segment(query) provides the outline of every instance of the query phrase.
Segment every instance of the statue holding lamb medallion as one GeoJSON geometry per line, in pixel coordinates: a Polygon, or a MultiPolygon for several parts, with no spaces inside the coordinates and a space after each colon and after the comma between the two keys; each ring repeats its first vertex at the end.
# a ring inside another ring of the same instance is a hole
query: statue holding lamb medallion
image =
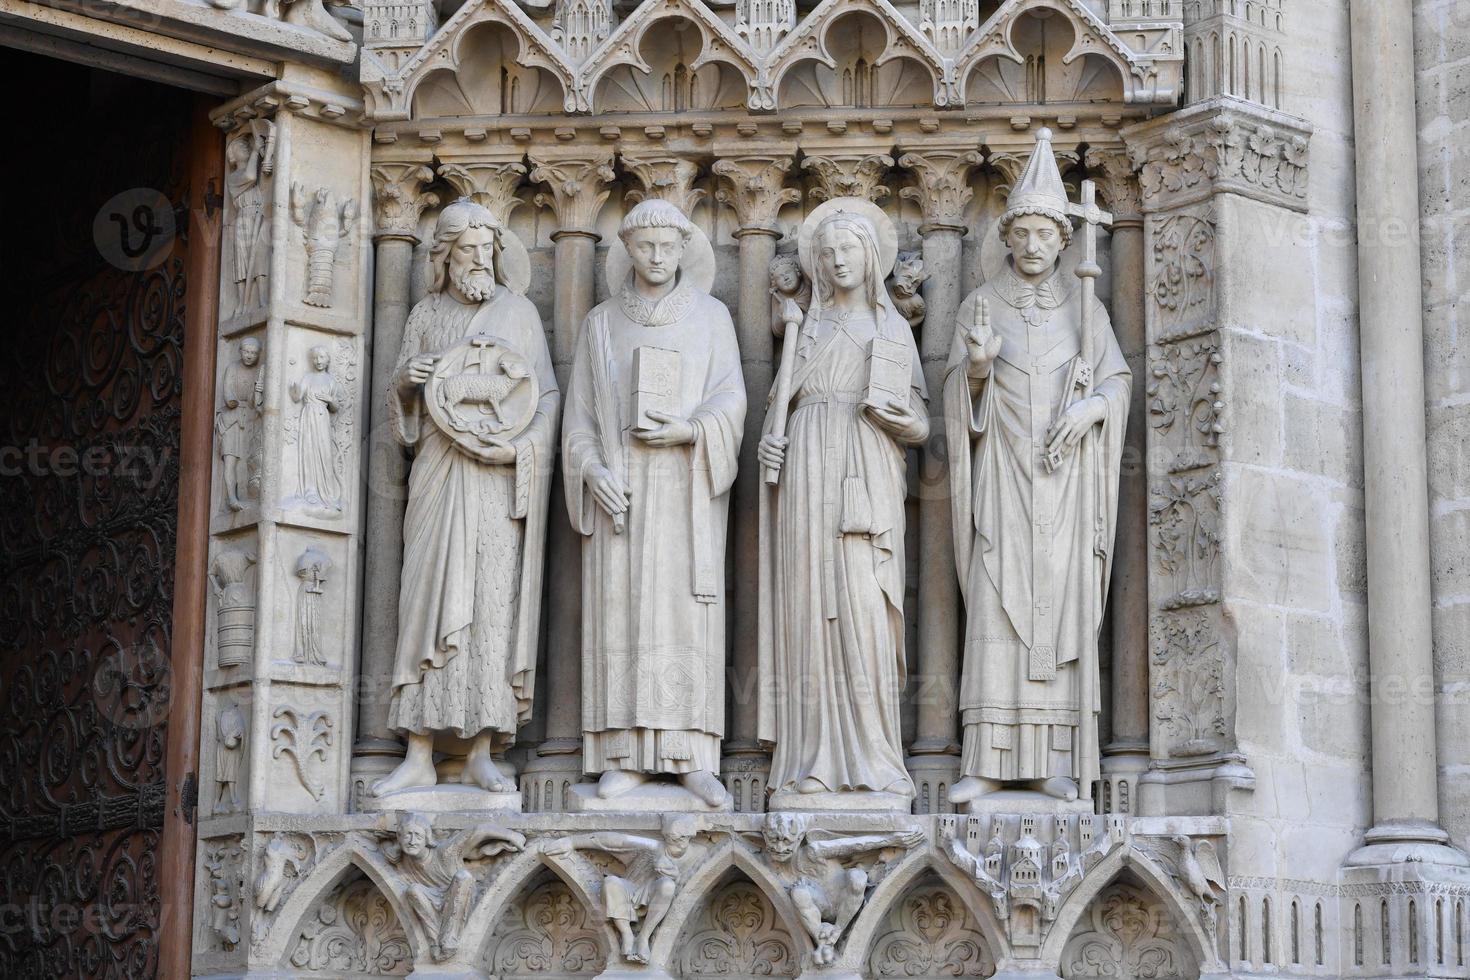
{"type": "Polygon", "coordinates": [[[560,398],[539,314],[522,294],[530,276],[525,247],[485,208],[465,198],[446,207],[437,220],[429,258],[432,274],[429,293],[410,313],[388,402],[394,437],[414,451],[405,517],[398,635],[389,723],[407,738],[407,755],[395,771],[374,783],[372,805],[385,809],[519,809],[520,796],[498,759],[530,714],[537,654],[546,520],[560,398]]]}
{"type": "Polygon", "coordinates": [[[1042,129],[1022,177],[1011,192],[997,231],[1010,254],[959,309],[945,375],[944,398],[957,568],[965,598],[967,617],[960,697],[963,732],[962,778],[950,790],[950,801],[970,808],[1013,805],[1022,794],[1082,807],[1098,774],[1098,640],[1113,554],[1122,448],[1132,377],[1093,285],[1097,275],[1095,228],[1111,219],[1094,205],[1091,181],[1083,181],[1080,206],[1069,203],[1046,129],[1042,129]],[[1083,250],[1072,273],[1061,259],[1073,235],[1072,217],[1082,218],[1083,250]]]}

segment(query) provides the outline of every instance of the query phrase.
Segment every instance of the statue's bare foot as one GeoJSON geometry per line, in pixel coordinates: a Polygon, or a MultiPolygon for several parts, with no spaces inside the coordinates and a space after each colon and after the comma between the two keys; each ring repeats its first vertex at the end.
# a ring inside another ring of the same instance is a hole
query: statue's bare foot
{"type": "Polygon", "coordinates": [[[972,776],[965,776],[952,787],[949,792],[949,801],[953,804],[960,804],[967,803],[1000,790],[1003,784],[1000,780],[989,779],[972,776]]]}
{"type": "Polygon", "coordinates": [[[799,793],[808,794],[818,793],[826,791],[826,786],[819,780],[813,777],[806,777],[799,781],[796,788],[799,793]]]}
{"type": "Polygon", "coordinates": [[[634,957],[631,958],[636,962],[647,964],[651,958],[651,950],[648,938],[641,934],[638,938],[634,957]]]}
{"type": "Polygon", "coordinates": [[[645,774],[629,770],[607,770],[599,778],[597,794],[602,799],[611,799],[623,794],[642,784],[647,778],[645,774]]]}
{"type": "Polygon", "coordinates": [[[682,774],[680,778],[682,785],[710,806],[717,808],[728,805],[731,799],[730,794],[714,774],[705,769],[682,774]]]}
{"type": "Polygon", "coordinates": [[[477,786],[493,793],[514,792],[516,788],[514,781],[504,776],[488,753],[478,753],[472,751],[465,761],[460,777],[461,784],[477,786]]]}
{"type": "Polygon", "coordinates": [[[227,503],[229,509],[233,512],[238,512],[244,510],[244,505],[238,496],[232,494],[229,497],[227,503]]]}
{"type": "Polygon", "coordinates": [[[1070,802],[1078,799],[1078,791],[1076,782],[1066,777],[1051,777],[1047,779],[1035,781],[1032,785],[1034,789],[1051,797],[1070,802]]]}
{"type": "Polygon", "coordinates": [[[379,797],[395,791],[412,788],[431,787],[437,784],[437,776],[431,756],[420,760],[412,751],[392,773],[375,781],[372,786],[373,793],[379,797]]]}

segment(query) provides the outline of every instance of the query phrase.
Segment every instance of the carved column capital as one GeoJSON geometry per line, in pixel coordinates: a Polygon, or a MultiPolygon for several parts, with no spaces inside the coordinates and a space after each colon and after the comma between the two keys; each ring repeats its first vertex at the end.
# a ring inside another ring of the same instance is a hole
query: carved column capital
{"type": "Polygon", "coordinates": [[[373,187],[374,206],[375,240],[400,239],[417,243],[417,224],[423,210],[438,204],[438,195],[422,190],[434,179],[434,173],[426,164],[414,162],[373,164],[370,174],[373,187]]]}
{"type": "Polygon", "coordinates": [[[803,162],[803,169],[813,174],[818,184],[809,190],[809,196],[817,202],[845,196],[857,197],[876,202],[889,196],[891,190],[880,181],[895,164],[891,156],[880,153],[855,152],[851,153],[833,153],[807,156],[803,162]]]}
{"type": "Polygon", "coordinates": [[[628,190],[626,197],[629,203],[636,204],[646,199],[661,199],[673,204],[686,215],[692,214],[694,208],[707,194],[707,190],[693,186],[701,168],[694,161],[676,157],[641,158],[624,155],[621,160],[625,170],[635,178],[642,187],[628,190]]]}
{"type": "Polygon", "coordinates": [[[921,234],[943,228],[965,230],[964,211],[974,193],[968,181],[972,170],[981,163],[982,157],[978,150],[936,148],[904,152],[898,164],[914,174],[917,183],[900,190],[902,199],[913,201],[920,207],[924,217],[921,234]]]}
{"type": "Polygon", "coordinates": [[[1129,128],[1123,135],[1135,166],[1140,170],[1141,207],[1146,213],[1190,204],[1217,193],[1227,192],[1303,213],[1306,209],[1308,153],[1311,128],[1305,120],[1236,100],[1227,103],[1213,100],[1129,128]]]}
{"type": "Polygon", "coordinates": [[[486,207],[503,224],[507,223],[512,210],[522,202],[515,195],[528,169],[519,161],[484,162],[450,162],[440,164],[438,174],[460,194],[486,207]]]}
{"type": "Polygon", "coordinates": [[[537,206],[550,208],[556,215],[560,228],[552,237],[573,234],[596,238],[595,221],[600,210],[610,193],[610,185],[616,177],[612,164],[614,154],[608,152],[562,157],[531,155],[530,181],[547,184],[547,190],[534,195],[537,206]]]}
{"type": "Polygon", "coordinates": [[[800,201],[800,190],[783,185],[793,162],[792,156],[772,154],[733,157],[717,160],[711,171],[723,181],[715,198],[735,210],[741,233],[759,232],[779,235],[776,219],[781,206],[800,201]]]}
{"type": "Polygon", "coordinates": [[[1114,229],[1124,225],[1140,226],[1142,222],[1141,213],[1141,195],[1137,170],[1132,155],[1124,148],[1098,149],[1088,149],[1084,161],[1090,176],[1096,183],[1105,204],[1114,216],[1114,229]]]}

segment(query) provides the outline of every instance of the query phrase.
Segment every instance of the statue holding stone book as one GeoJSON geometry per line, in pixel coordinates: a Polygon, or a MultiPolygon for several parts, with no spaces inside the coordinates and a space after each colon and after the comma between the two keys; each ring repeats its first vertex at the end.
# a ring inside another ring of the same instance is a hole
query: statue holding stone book
{"type": "Polygon", "coordinates": [[[672,203],[649,199],[628,212],[607,260],[614,296],[591,311],[581,328],[563,424],[564,482],[571,523],[583,539],[583,686],[584,768],[599,784],[573,788],[571,809],[700,810],[729,806],[730,796],[718,778],[725,697],[725,548],[729,496],[736,473],[746,402],[734,327],[727,308],[708,294],[715,259],[709,241],[672,203]]]}

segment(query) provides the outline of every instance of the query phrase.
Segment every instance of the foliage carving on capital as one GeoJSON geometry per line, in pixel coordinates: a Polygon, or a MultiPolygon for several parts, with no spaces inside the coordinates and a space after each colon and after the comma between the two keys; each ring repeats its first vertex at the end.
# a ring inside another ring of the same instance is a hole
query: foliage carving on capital
{"type": "Polygon", "coordinates": [[[395,237],[416,240],[418,220],[424,210],[438,204],[438,195],[424,192],[424,188],[435,178],[432,169],[423,163],[379,163],[372,166],[371,173],[374,195],[374,215],[377,238],[395,237]]]}
{"type": "Polygon", "coordinates": [[[1139,165],[1143,205],[1155,208],[1166,205],[1172,198],[1216,189],[1236,191],[1299,210],[1305,209],[1310,132],[1284,124],[1274,124],[1250,114],[1228,112],[1213,115],[1202,124],[1178,125],[1165,130],[1150,142],[1136,141],[1130,149],[1139,165]]]}
{"type": "Polygon", "coordinates": [[[777,216],[782,206],[799,202],[800,190],[785,186],[784,182],[793,162],[791,156],[751,156],[721,159],[713,165],[712,172],[724,182],[716,194],[717,201],[734,209],[740,229],[775,230],[777,216]]]}
{"type": "Polygon", "coordinates": [[[678,157],[643,158],[623,156],[622,161],[625,170],[635,178],[641,186],[628,191],[625,196],[628,204],[636,204],[646,199],[660,199],[672,203],[687,216],[707,194],[706,189],[693,186],[701,168],[694,161],[678,157]]]}
{"type": "Polygon", "coordinates": [[[964,227],[964,211],[974,194],[969,179],[972,170],[982,162],[979,150],[930,150],[903,153],[898,164],[913,173],[916,183],[901,190],[900,196],[919,205],[926,225],[964,227]]]}
{"type": "Polygon", "coordinates": [[[521,202],[516,193],[527,172],[526,165],[516,161],[503,162],[447,163],[439,165],[438,174],[460,194],[486,207],[504,225],[508,222],[510,214],[521,202]]]}
{"type": "Polygon", "coordinates": [[[879,153],[862,153],[807,156],[803,162],[803,169],[813,174],[817,184],[809,190],[809,196],[818,202],[840,197],[856,197],[877,202],[889,196],[891,190],[882,183],[883,177],[894,165],[893,157],[879,153]]]}
{"type": "Polygon", "coordinates": [[[1141,191],[1138,180],[1137,168],[1133,155],[1123,148],[1109,149],[1089,149],[1085,156],[1085,163],[1090,175],[1096,182],[1103,202],[1114,215],[1116,220],[1139,216],[1141,209],[1141,191]]]}
{"type": "Polygon", "coordinates": [[[536,194],[534,199],[537,206],[551,208],[562,230],[592,234],[598,213],[611,192],[609,186],[616,178],[612,163],[612,151],[602,154],[562,158],[531,156],[530,181],[547,184],[547,190],[536,194]]]}

